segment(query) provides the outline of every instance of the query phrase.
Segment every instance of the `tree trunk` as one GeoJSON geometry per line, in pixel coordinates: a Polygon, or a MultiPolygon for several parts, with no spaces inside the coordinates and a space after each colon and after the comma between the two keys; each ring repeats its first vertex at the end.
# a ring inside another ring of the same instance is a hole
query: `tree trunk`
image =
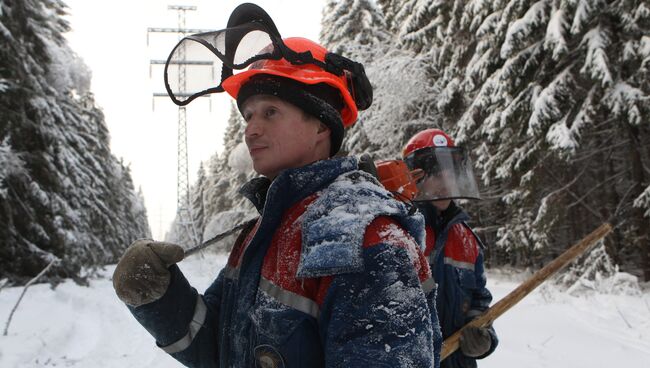
{"type": "MultiPolygon", "coordinates": [[[[641,146],[639,140],[639,131],[638,127],[627,124],[630,141],[628,155],[630,161],[630,165],[632,185],[632,195],[630,200],[633,200],[642,194],[647,185],[642,159],[641,146]]],[[[640,265],[644,280],[650,280],[650,249],[648,233],[649,229],[648,222],[644,217],[644,209],[640,208],[632,207],[631,213],[632,215],[632,221],[636,238],[635,242],[637,246],[640,257],[640,265]]]]}

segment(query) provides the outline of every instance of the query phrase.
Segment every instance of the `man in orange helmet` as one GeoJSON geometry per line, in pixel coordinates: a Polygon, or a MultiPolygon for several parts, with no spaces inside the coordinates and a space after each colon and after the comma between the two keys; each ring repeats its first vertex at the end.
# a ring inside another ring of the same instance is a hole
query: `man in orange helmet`
{"type": "MultiPolygon", "coordinates": [[[[428,260],[438,286],[436,305],[444,338],[448,337],[474,318],[481,314],[489,307],[492,297],[486,286],[483,256],[483,244],[467,224],[469,217],[456,203],[453,199],[480,199],[472,168],[467,152],[460,147],[456,147],[452,139],[440,129],[428,129],[415,134],[403,148],[403,157],[410,170],[422,170],[423,177],[417,182],[417,195],[414,200],[418,208],[425,216],[427,233],[425,255],[428,260]]],[[[492,353],[499,342],[493,327],[483,328],[470,327],[465,329],[461,337],[459,350],[441,362],[441,367],[450,368],[462,368],[477,367],[476,359],[481,359],[492,353]]]]}
{"type": "Polygon", "coordinates": [[[436,367],[441,338],[434,306],[435,284],[419,244],[424,242],[423,217],[411,214],[404,204],[395,200],[370,175],[358,170],[355,158],[332,158],[341,146],[344,128],[355,123],[358,110],[369,107],[373,95],[362,66],[303,38],[282,39],[263,9],[247,3],[234,10],[226,30],[187,37],[174,49],[166,67],[166,86],[174,101],[182,105],[203,94],[225,91],[235,98],[246,123],[245,140],[256,172],[263,176],[248,183],[241,191],[257,208],[261,216],[239,235],[225,268],[202,295],[189,285],[176,263],[183,259],[183,249],[176,245],[140,239],[130,246],[114,271],[114,288],[134,316],[155,337],[157,345],[187,366],[204,367],[436,367]],[[188,85],[174,84],[173,67],[178,64],[176,52],[189,56],[195,47],[205,47],[223,64],[221,84],[188,92],[188,85]]]}

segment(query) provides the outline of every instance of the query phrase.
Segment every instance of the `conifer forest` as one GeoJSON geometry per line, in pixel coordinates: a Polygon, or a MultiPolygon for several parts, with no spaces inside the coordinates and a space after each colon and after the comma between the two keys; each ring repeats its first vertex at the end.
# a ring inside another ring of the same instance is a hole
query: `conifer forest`
{"type": "MultiPolygon", "coordinates": [[[[599,252],[591,253],[590,266],[609,265],[650,281],[650,2],[640,0],[327,0],[323,9],[320,42],[330,50],[363,63],[375,91],[373,104],[346,133],[341,154],[358,156],[367,152],[376,160],[401,157],[402,147],[414,133],[426,128],[442,128],[470,151],[482,199],[460,203],[472,217],[471,224],[486,244],[486,266],[538,269],[605,221],[615,226],[599,252]]],[[[101,110],[90,91],[90,71],[62,37],[70,27],[63,17],[67,9],[62,0],[0,0],[0,277],[20,283],[37,274],[53,259],[57,277],[83,278],[85,268],[114,263],[134,239],[151,236],[142,192],[134,188],[129,168],[109,150],[110,136],[101,110]]],[[[244,124],[233,104],[223,140],[223,151],[202,164],[189,196],[196,228],[204,240],[252,216],[256,210],[237,193],[240,186],[255,175],[245,157],[248,153],[242,141],[244,124]]],[[[165,240],[185,244],[189,242],[177,220],[165,240]]],[[[233,242],[224,241],[217,246],[225,252],[233,242]]]]}

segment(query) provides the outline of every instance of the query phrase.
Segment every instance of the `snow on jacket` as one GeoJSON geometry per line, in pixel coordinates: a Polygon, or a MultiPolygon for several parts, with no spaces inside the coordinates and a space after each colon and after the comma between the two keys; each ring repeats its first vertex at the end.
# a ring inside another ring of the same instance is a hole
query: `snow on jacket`
{"type": "Polygon", "coordinates": [[[419,214],[411,215],[403,204],[390,198],[389,194],[369,175],[357,170],[356,159],[344,158],[321,161],[305,167],[283,171],[270,185],[265,178],[254,179],[242,191],[261,211],[261,217],[241,235],[232,251],[227,265],[202,296],[190,286],[177,266],[172,266],[172,281],[165,295],[155,302],[131,309],[135,317],[154,337],[161,348],[189,367],[437,367],[439,350],[441,335],[434,306],[435,288],[427,262],[418,244],[424,244],[423,218],[419,214]]]}
{"type": "MultiPolygon", "coordinates": [[[[443,337],[447,338],[471,320],[487,310],[492,300],[492,295],[486,287],[486,279],[484,271],[483,243],[467,224],[469,216],[452,202],[449,208],[443,212],[443,216],[438,216],[434,207],[428,203],[419,205],[419,209],[424,213],[426,222],[426,244],[425,255],[428,259],[433,274],[438,286],[436,305],[443,337]]],[[[481,359],[492,353],[498,344],[498,340],[494,330],[491,326],[489,330],[492,340],[492,344],[488,352],[477,358],[471,358],[464,355],[458,350],[440,363],[442,368],[470,368],[477,367],[476,359],[481,359]]]]}

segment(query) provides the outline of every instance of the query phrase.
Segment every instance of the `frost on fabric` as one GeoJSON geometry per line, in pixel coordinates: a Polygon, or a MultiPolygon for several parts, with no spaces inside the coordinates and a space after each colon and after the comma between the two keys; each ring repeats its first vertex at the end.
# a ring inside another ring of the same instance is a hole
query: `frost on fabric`
{"type": "Polygon", "coordinates": [[[415,263],[419,262],[419,254],[417,246],[408,246],[412,242],[405,242],[405,235],[404,230],[397,225],[392,222],[387,228],[380,232],[379,236],[384,239],[387,243],[392,244],[396,244],[405,243],[408,245],[404,248],[406,251],[410,261],[415,264],[415,263]]]}
{"type": "Polygon", "coordinates": [[[356,352],[358,356],[372,352],[373,363],[377,365],[390,362],[400,367],[422,367],[422,358],[433,357],[431,330],[425,327],[430,323],[430,311],[416,277],[401,248],[389,246],[369,255],[367,260],[370,269],[363,282],[359,282],[359,278],[341,278],[336,281],[345,280],[336,284],[337,290],[345,291],[337,301],[334,312],[344,325],[336,327],[335,341],[343,346],[340,350],[332,349],[325,353],[331,356],[347,356],[356,352]]]}
{"type": "MultiPolygon", "coordinates": [[[[258,290],[256,300],[257,305],[252,310],[250,316],[254,333],[259,343],[275,345],[276,347],[283,344],[301,320],[302,313],[298,313],[293,309],[279,301],[263,291],[258,290]]],[[[237,345],[236,349],[241,349],[250,344],[245,334],[241,334],[242,340],[237,345]]]]}
{"type": "Polygon", "coordinates": [[[360,171],[352,171],[337,178],[315,202],[311,204],[303,216],[303,248],[298,273],[299,277],[314,277],[335,273],[360,271],[363,267],[363,261],[361,256],[363,240],[367,226],[378,216],[394,216],[403,218],[403,225],[412,233],[418,244],[422,245],[424,237],[421,214],[406,218],[408,211],[404,204],[396,200],[368,174],[360,171]]]}

